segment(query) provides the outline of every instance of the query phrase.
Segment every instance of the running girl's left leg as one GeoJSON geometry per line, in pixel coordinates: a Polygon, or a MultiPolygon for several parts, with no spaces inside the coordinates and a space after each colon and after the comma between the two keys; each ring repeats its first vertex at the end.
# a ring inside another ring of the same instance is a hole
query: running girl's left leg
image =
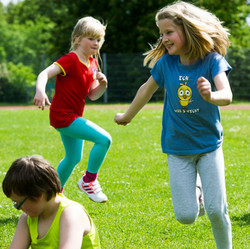
{"type": "Polygon", "coordinates": [[[198,215],[199,209],[198,202],[196,194],[196,183],[197,175],[196,162],[198,158],[198,155],[192,155],[180,156],[171,154],[167,154],[168,160],[169,176],[171,193],[172,201],[174,209],[175,216],[178,221],[183,224],[189,224],[193,223],[196,219],[198,215]]]}
{"type": "Polygon", "coordinates": [[[224,167],[224,160],[223,156],[222,147],[221,147],[216,150],[202,155],[197,165],[200,175],[203,188],[204,199],[206,211],[210,220],[217,248],[220,249],[232,249],[232,236],[230,219],[227,211],[226,192],[225,182],[224,167]]]}
{"type": "Polygon", "coordinates": [[[71,125],[65,128],[58,129],[62,135],[77,139],[86,140],[94,142],[94,146],[93,146],[89,155],[88,165],[87,168],[86,175],[84,175],[84,179],[80,179],[78,183],[79,188],[83,191],[93,200],[97,202],[103,202],[107,201],[107,197],[102,194],[100,186],[97,180],[97,174],[106,156],[108,150],[111,144],[112,139],[110,135],[103,129],[97,125],[90,121],[83,118],[78,118],[73,121],[71,125]],[[99,192],[99,197],[97,196],[99,192]]]}
{"type": "Polygon", "coordinates": [[[77,119],[73,121],[71,125],[65,128],[58,129],[61,133],[67,136],[77,139],[85,140],[90,141],[94,143],[94,145],[91,150],[89,157],[89,159],[87,169],[90,173],[92,173],[96,174],[99,170],[105,158],[112,141],[112,139],[108,132],[107,132],[103,129],[94,123],[90,121],[83,118],[77,118],[77,119]]]}
{"type": "Polygon", "coordinates": [[[59,176],[61,183],[63,189],[74,168],[81,160],[82,158],[82,153],[83,145],[84,141],[81,139],[73,138],[64,134],[60,131],[61,138],[64,146],[65,152],[65,157],[62,159],[57,168],[57,172],[59,176]]]}

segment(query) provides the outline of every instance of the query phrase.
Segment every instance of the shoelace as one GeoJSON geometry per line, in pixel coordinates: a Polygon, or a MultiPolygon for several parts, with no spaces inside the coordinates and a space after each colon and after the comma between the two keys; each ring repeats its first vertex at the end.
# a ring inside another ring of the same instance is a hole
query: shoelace
{"type": "Polygon", "coordinates": [[[87,193],[92,194],[96,194],[102,191],[102,190],[98,181],[96,179],[96,181],[88,183],[86,183],[82,182],[82,187],[87,193]]]}

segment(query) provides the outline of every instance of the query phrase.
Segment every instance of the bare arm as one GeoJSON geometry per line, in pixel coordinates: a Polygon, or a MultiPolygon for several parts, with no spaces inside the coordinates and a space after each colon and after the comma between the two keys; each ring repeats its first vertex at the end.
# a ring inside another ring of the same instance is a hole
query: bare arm
{"type": "Polygon", "coordinates": [[[22,213],[22,214],[17,225],[14,237],[10,246],[9,249],[28,249],[30,245],[30,236],[28,227],[27,222],[27,215],[24,213],[22,213]]]}
{"type": "Polygon", "coordinates": [[[88,216],[84,210],[80,206],[76,205],[71,205],[64,209],[64,210],[61,216],[60,223],[60,236],[59,249],[79,249],[81,248],[83,236],[88,234],[91,228],[90,221],[88,216]]]}
{"type": "Polygon", "coordinates": [[[103,73],[99,72],[97,74],[97,80],[94,81],[91,86],[90,91],[88,95],[89,99],[94,100],[96,100],[102,96],[105,91],[107,87],[107,79],[105,75],[103,73]]]}
{"type": "Polygon", "coordinates": [[[209,81],[203,77],[200,77],[197,82],[197,88],[204,100],[208,102],[218,106],[222,106],[229,105],[232,101],[232,93],[228,79],[225,72],[222,72],[215,76],[214,81],[217,91],[212,92],[211,87],[211,85],[209,81]]]}
{"type": "Polygon", "coordinates": [[[36,93],[33,100],[33,103],[43,110],[44,110],[45,104],[46,102],[49,106],[50,104],[50,102],[47,96],[45,91],[47,82],[49,79],[61,73],[63,73],[62,72],[61,68],[57,65],[55,64],[51,64],[50,66],[45,69],[38,75],[36,87],[36,93]]]}
{"type": "Polygon", "coordinates": [[[154,80],[152,76],[150,76],[146,83],[145,83],[139,88],[135,97],[131,104],[125,113],[117,113],[114,120],[117,124],[124,125],[128,124],[144,106],[151,98],[152,96],[156,91],[159,87],[158,86],[154,80]]]}

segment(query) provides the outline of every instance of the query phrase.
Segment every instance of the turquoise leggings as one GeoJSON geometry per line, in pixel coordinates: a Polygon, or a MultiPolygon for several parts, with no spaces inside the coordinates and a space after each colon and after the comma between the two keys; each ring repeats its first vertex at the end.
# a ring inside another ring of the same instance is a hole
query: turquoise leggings
{"type": "Polygon", "coordinates": [[[112,141],[110,134],[100,127],[94,123],[90,121],[83,118],[79,117],[72,122],[68,127],[57,129],[60,133],[61,137],[65,150],[65,156],[59,164],[57,170],[62,186],[63,187],[70,176],[75,166],[81,161],[84,142],[84,140],[90,141],[94,143],[90,153],[87,167],[87,171],[91,173],[98,173],[99,170],[104,160],[112,141]]]}

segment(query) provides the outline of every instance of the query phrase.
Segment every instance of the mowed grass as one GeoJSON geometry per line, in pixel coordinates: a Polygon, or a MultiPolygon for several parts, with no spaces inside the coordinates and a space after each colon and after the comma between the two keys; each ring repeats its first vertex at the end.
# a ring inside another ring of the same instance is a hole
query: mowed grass
{"type": "MultiPolygon", "coordinates": [[[[92,217],[99,231],[102,248],[109,249],[137,248],[158,249],[164,248],[171,249],[211,249],[216,248],[211,229],[211,225],[207,216],[200,217],[193,225],[182,225],[177,222],[174,216],[169,186],[167,158],[161,151],[160,138],[162,109],[143,109],[137,116],[132,123],[125,127],[116,125],[113,121],[115,114],[123,109],[87,109],[83,116],[93,121],[108,131],[112,136],[113,142],[99,174],[99,180],[110,201],[104,204],[99,204],[92,202],[78,190],[76,183],[80,176],[82,171],[86,169],[88,157],[92,144],[89,142],[85,142],[82,161],[77,165],[66,186],[64,194],[68,197],[83,204],[92,217]]],[[[222,110],[222,122],[224,129],[224,151],[226,171],[227,196],[233,234],[233,249],[248,249],[250,244],[249,236],[250,232],[249,225],[250,221],[249,190],[250,136],[249,126],[250,122],[250,110],[222,110]]],[[[56,167],[64,155],[63,146],[58,132],[49,126],[48,110],[43,111],[38,110],[0,110],[0,118],[1,122],[0,129],[0,181],[2,182],[6,171],[16,158],[26,155],[39,154],[45,157],[56,167]]],[[[11,202],[0,189],[0,248],[8,248],[13,236],[20,212],[14,209],[11,202]]]]}

